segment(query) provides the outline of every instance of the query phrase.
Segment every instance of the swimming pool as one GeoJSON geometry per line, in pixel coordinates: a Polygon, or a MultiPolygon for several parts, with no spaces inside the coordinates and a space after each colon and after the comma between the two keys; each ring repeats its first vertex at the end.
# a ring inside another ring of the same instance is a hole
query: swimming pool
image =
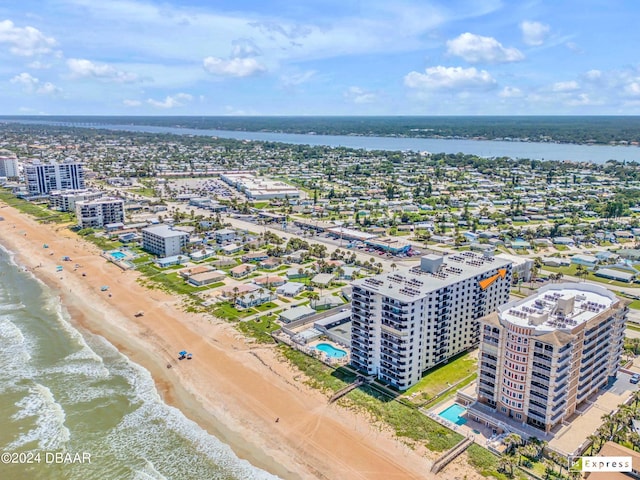
{"type": "Polygon", "coordinates": [[[112,251],[114,252],[110,252],[110,254],[113,258],[117,260],[121,260],[127,257],[125,254],[119,251],[112,251]]]}
{"type": "Polygon", "coordinates": [[[343,350],[336,348],[329,344],[321,343],[314,348],[323,352],[328,356],[332,358],[343,358],[346,356],[347,352],[343,350]]]}
{"type": "Polygon", "coordinates": [[[463,407],[457,404],[453,404],[443,411],[439,413],[439,416],[457,425],[464,425],[467,421],[467,419],[461,416],[466,412],[466,408],[463,407]]]}

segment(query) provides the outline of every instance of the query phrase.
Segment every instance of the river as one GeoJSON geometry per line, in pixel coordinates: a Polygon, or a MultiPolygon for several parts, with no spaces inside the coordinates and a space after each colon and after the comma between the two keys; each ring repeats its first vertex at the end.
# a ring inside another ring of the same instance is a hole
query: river
{"type": "Polygon", "coordinates": [[[640,148],[633,146],[612,146],[484,140],[411,138],[367,136],[351,136],[235,131],[157,126],[138,124],[122,124],[94,123],[45,120],[12,120],[7,121],[30,124],[38,124],[149,133],[207,136],[245,140],[275,142],[318,146],[345,147],[357,149],[395,151],[407,151],[456,154],[460,153],[476,155],[487,158],[498,157],[523,158],[540,160],[569,161],[584,161],[596,163],[604,163],[609,160],[626,161],[640,161],[640,148]]]}

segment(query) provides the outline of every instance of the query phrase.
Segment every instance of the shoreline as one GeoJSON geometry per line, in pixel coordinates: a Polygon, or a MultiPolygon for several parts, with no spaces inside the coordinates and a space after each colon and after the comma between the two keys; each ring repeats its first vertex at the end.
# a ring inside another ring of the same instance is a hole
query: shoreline
{"type": "MultiPolygon", "coordinates": [[[[16,263],[28,267],[31,272],[58,294],[74,325],[84,332],[102,336],[132,361],[149,371],[163,400],[230,447],[238,457],[285,480],[351,478],[366,480],[435,478],[429,471],[431,462],[376,425],[371,425],[366,416],[327,403],[326,396],[298,381],[300,373],[281,360],[273,347],[249,343],[231,324],[200,314],[189,314],[180,310],[180,300],[158,290],[149,290],[135,282],[139,274],[134,271],[124,271],[100,257],[98,249],[59,225],[43,225],[9,206],[3,206],[0,211],[5,220],[0,223],[1,243],[15,255],[16,263]],[[72,258],[69,267],[79,262],[81,269],[55,273],[55,267],[64,254],[72,258]],[[184,348],[195,353],[189,364],[179,363],[174,353],[184,348]],[[110,296],[100,291],[100,285],[109,285],[110,296]],[[142,309],[145,315],[136,319],[133,314],[142,309]],[[49,243],[49,249],[43,249],[43,243],[49,243]],[[274,418],[281,419],[275,427],[274,418]]],[[[470,469],[470,479],[478,474],[470,469]]]]}

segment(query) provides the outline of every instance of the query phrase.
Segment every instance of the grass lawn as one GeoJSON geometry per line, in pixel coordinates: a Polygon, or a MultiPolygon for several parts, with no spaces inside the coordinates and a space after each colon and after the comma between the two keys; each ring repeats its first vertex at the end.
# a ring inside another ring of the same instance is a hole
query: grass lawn
{"type": "Polygon", "coordinates": [[[0,200],[4,201],[6,204],[15,208],[22,212],[34,217],[40,221],[45,222],[52,221],[58,223],[70,223],[76,218],[71,212],[60,212],[48,209],[46,205],[33,203],[23,199],[18,198],[8,191],[4,189],[0,189],[0,200]]]}
{"type": "MultiPolygon", "coordinates": [[[[629,283],[616,281],[600,277],[595,276],[593,272],[589,272],[588,276],[584,279],[608,285],[623,287],[629,287],[635,285],[629,283]]],[[[543,266],[543,270],[549,271],[557,273],[561,273],[564,275],[578,276],[576,275],[578,264],[571,264],[570,266],[564,267],[559,267],[543,266]]]]}
{"type": "Polygon", "coordinates": [[[248,309],[238,310],[229,302],[224,302],[218,305],[211,313],[216,317],[228,320],[238,320],[246,317],[256,313],[256,311],[252,309],[248,309]]]}
{"type": "Polygon", "coordinates": [[[253,307],[256,311],[263,312],[277,307],[277,304],[276,304],[272,302],[266,302],[266,303],[253,307]]]}
{"type": "Polygon", "coordinates": [[[626,328],[631,330],[640,332],[640,326],[637,325],[629,322],[626,324],[626,328]]]}
{"type": "Polygon", "coordinates": [[[128,190],[132,193],[147,197],[154,197],[156,196],[155,191],[153,188],[147,187],[143,187],[139,188],[128,190]]]}
{"type": "Polygon", "coordinates": [[[145,265],[141,265],[136,269],[139,271],[150,281],[158,285],[158,287],[170,293],[183,294],[191,294],[212,288],[212,285],[197,287],[190,285],[174,271],[164,272],[151,264],[147,264],[145,265]]]}
{"type": "Polygon", "coordinates": [[[260,343],[275,343],[270,333],[280,328],[280,326],[274,321],[275,317],[268,315],[258,319],[238,322],[237,327],[241,332],[248,336],[256,339],[260,343]]]}
{"type": "Polygon", "coordinates": [[[507,478],[506,475],[497,471],[499,464],[499,458],[488,450],[485,449],[476,444],[472,444],[467,450],[466,453],[469,463],[473,466],[485,477],[491,477],[502,480],[507,478]]]}
{"type": "Polygon", "coordinates": [[[633,309],[637,309],[640,310],[640,300],[634,300],[629,304],[629,308],[633,309]]]}
{"type": "Polygon", "coordinates": [[[565,245],[560,244],[556,244],[555,246],[554,244],[554,248],[559,251],[566,251],[570,249],[565,245]]]}
{"type": "MultiPolygon", "coordinates": [[[[375,421],[392,428],[396,435],[422,443],[434,451],[442,451],[452,447],[461,440],[462,436],[442,426],[417,410],[394,400],[370,386],[366,386],[354,390],[338,402],[348,407],[366,411],[375,421]]],[[[321,389],[327,393],[334,393],[355,379],[355,374],[349,370],[344,368],[332,369],[321,362],[298,351],[285,346],[280,346],[283,355],[309,378],[308,382],[312,387],[321,389]]]]}
{"type": "Polygon", "coordinates": [[[470,353],[463,353],[447,363],[431,370],[415,385],[406,391],[407,397],[414,393],[421,393],[415,397],[420,404],[433,397],[444,390],[471,375],[477,372],[477,363],[476,359],[472,357],[470,353]]]}
{"type": "Polygon", "coordinates": [[[124,244],[118,241],[113,241],[105,237],[99,236],[93,235],[95,234],[91,234],[83,237],[83,238],[97,246],[99,248],[105,251],[118,249],[124,246],[124,244]]]}

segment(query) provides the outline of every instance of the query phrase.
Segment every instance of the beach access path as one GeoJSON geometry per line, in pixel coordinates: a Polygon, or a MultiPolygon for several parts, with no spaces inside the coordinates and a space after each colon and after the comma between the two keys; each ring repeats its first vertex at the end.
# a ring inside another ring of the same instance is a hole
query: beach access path
{"type": "MultiPolygon", "coordinates": [[[[149,290],[137,283],[138,272],[124,271],[99,256],[99,250],[61,225],[42,225],[10,207],[0,205],[0,213],[6,219],[0,223],[0,243],[17,254],[17,261],[58,292],[75,325],[84,330],[104,337],[132,360],[149,370],[163,399],[233,448],[238,456],[284,479],[325,479],[398,480],[435,478],[429,471],[431,463],[419,449],[413,450],[394,438],[392,433],[371,424],[366,415],[349,411],[337,405],[328,405],[326,396],[304,384],[298,371],[279,359],[276,348],[248,343],[231,325],[206,315],[184,313],[178,299],[158,290],[149,290]],[[179,362],[176,353],[184,349],[194,353],[193,360],[179,362]],[[63,262],[64,270],[57,273],[56,268],[63,256],[71,257],[72,262],[63,262]],[[105,293],[99,289],[104,284],[110,287],[105,293]],[[77,263],[81,266],[75,272],[71,266],[77,263]],[[141,310],[145,312],[144,316],[134,317],[141,310]]],[[[481,478],[479,474],[465,463],[455,469],[460,478],[481,478]]]]}

